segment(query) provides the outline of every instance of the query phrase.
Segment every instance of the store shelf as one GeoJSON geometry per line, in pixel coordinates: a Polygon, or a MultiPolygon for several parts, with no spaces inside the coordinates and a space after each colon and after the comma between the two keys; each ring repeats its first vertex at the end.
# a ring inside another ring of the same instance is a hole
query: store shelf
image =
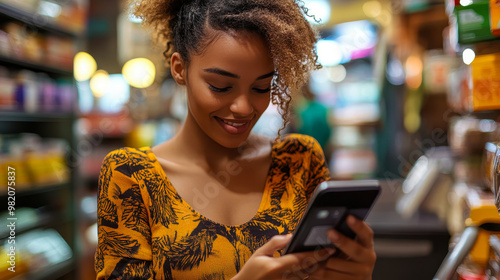
{"type": "MultiPolygon", "coordinates": [[[[16,216],[17,218],[15,232],[16,236],[25,235],[28,239],[30,234],[38,235],[38,230],[55,230],[70,248],[72,252],[72,259],[53,265],[49,265],[33,271],[30,265],[29,271],[23,274],[17,273],[15,279],[72,279],[76,277],[77,261],[79,254],[79,243],[77,231],[77,222],[75,193],[78,183],[76,169],[67,166],[70,173],[69,182],[59,183],[43,186],[34,186],[28,189],[16,189],[16,216]]],[[[27,57],[13,55],[24,50],[23,46],[12,45],[12,52],[0,52],[0,66],[7,68],[8,72],[14,75],[20,71],[27,70],[49,76],[51,79],[50,83],[58,88],[61,86],[61,100],[70,101],[76,106],[77,94],[76,85],[73,79],[73,71],[72,60],[74,49],[83,38],[81,34],[71,29],[69,25],[61,24],[52,18],[43,16],[28,8],[24,9],[16,4],[25,2],[19,1],[15,3],[11,0],[9,4],[0,3],[0,24],[11,24],[22,28],[21,32],[26,31],[40,39],[39,50],[42,56],[49,58],[40,60],[31,60],[27,57]],[[73,95],[70,100],[70,88],[73,95]]],[[[43,139],[60,139],[67,143],[69,151],[75,150],[76,144],[75,128],[77,117],[74,107],[69,107],[64,104],[59,105],[55,104],[50,108],[40,105],[40,111],[30,112],[24,111],[20,108],[8,108],[14,110],[0,110],[0,133],[10,136],[22,135],[26,133],[39,135],[43,139]]],[[[9,237],[10,231],[9,227],[4,226],[0,231],[0,242],[9,237]]],[[[72,13],[73,5],[62,5],[63,12],[72,13]]],[[[1,193],[0,199],[7,201],[7,194],[1,193]]],[[[17,36],[16,31],[8,35],[17,36]]],[[[0,213],[8,218],[8,213],[0,213]]],[[[59,261],[71,257],[70,254],[59,261]]]]}
{"type": "Polygon", "coordinates": [[[77,36],[76,34],[54,23],[50,22],[50,19],[45,17],[41,15],[35,15],[32,13],[16,8],[4,3],[0,3],[0,14],[8,17],[22,22],[26,24],[54,34],[69,37],[76,38],[77,36]]]}
{"type": "Polygon", "coordinates": [[[36,71],[63,76],[73,76],[72,69],[67,69],[54,67],[39,63],[33,62],[11,57],[8,57],[4,55],[0,55],[0,64],[4,65],[4,66],[8,65],[31,70],[36,71]]]}
{"type": "MultiPolygon", "coordinates": [[[[66,218],[61,215],[53,213],[48,214],[43,214],[43,216],[38,222],[28,225],[20,226],[16,226],[15,232],[16,236],[20,235],[27,232],[40,228],[54,228],[60,225],[71,221],[72,219],[66,218]]],[[[5,227],[0,230],[0,241],[9,237],[9,228],[5,227]]]]}
{"type": "Polygon", "coordinates": [[[33,113],[10,111],[0,111],[0,121],[5,122],[9,121],[12,122],[67,122],[71,121],[72,122],[76,120],[76,116],[72,113],[33,113]]]}
{"type": "Polygon", "coordinates": [[[25,280],[27,279],[32,280],[51,280],[56,279],[63,276],[67,274],[73,270],[76,264],[74,258],[68,260],[48,267],[32,272],[27,273],[10,279],[13,280],[25,280]]]}
{"type": "MultiPolygon", "coordinates": [[[[60,184],[44,186],[38,186],[30,189],[20,190],[16,190],[15,196],[18,197],[24,197],[43,194],[58,191],[70,187],[70,183],[64,183],[60,184]]],[[[4,194],[0,194],[0,200],[6,200],[7,196],[7,193],[2,193],[4,194]]]]}

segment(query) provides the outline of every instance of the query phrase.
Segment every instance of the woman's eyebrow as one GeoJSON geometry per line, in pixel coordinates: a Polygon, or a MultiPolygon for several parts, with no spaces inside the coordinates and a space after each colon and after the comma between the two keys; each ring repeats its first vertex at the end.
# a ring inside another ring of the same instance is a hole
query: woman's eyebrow
{"type": "MultiPolygon", "coordinates": [[[[229,77],[238,79],[241,78],[237,75],[221,69],[219,68],[207,68],[203,70],[206,72],[213,73],[229,77]]],[[[272,71],[272,72],[259,76],[256,80],[264,79],[273,76],[275,73],[275,71],[272,71]]]]}
{"type": "Polygon", "coordinates": [[[264,79],[272,76],[275,75],[275,71],[273,71],[271,72],[258,77],[257,80],[264,79]]]}
{"type": "Polygon", "coordinates": [[[223,70],[219,68],[208,68],[203,70],[206,72],[213,73],[217,74],[234,78],[241,78],[238,75],[231,73],[227,71],[223,70]]]}

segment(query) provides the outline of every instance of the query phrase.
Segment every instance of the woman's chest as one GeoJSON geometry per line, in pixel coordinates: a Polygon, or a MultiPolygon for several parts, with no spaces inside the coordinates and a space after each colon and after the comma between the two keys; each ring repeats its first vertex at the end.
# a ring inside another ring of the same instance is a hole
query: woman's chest
{"type": "MultiPolygon", "coordinates": [[[[199,181],[185,183],[198,185],[189,205],[182,195],[178,195],[168,179],[162,191],[149,190],[150,193],[163,193],[167,190],[171,195],[148,199],[150,220],[151,224],[153,260],[157,271],[163,271],[175,279],[229,279],[231,275],[235,275],[256,249],[263,245],[274,235],[292,233],[307,205],[304,189],[303,175],[299,172],[279,172],[273,169],[269,171],[273,175],[262,192],[255,192],[255,198],[252,202],[250,193],[242,192],[238,203],[231,204],[224,193],[216,189],[215,184],[199,181]],[[207,214],[213,212],[213,217],[233,217],[237,216],[234,211],[246,208],[245,203],[257,205],[257,209],[247,212],[248,217],[232,226],[212,220],[207,214]],[[232,204],[233,210],[227,206],[232,204]]],[[[150,184],[147,188],[155,188],[157,184],[150,184]]]]}
{"type": "Polygon", "coordinates": [[[213,221],[226,225],[237,225],[242,224],[248,221],[252,218],[262,205],[266,188],[270,163],[264,162],[259,165],[254,164],[250,165],[245,165],[234,162],[224,167],[209,171],[192,168],[178,169],[172,168],[168,169],[168,180],[172,187],[185,203],[203,216],[213,221]]]}

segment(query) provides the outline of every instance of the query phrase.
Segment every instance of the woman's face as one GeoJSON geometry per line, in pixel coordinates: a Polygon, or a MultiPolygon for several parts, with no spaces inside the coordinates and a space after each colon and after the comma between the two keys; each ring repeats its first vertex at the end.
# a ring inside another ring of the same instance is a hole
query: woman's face
{"type": "Polygon", "coordinates": [[[244,143],[253,127],[270,103],[270,87],[274,74],[274,65],[265,41],[258,34],[246,32],[240,32],[236,35],[220,32],[214,41],[209,44],[200,55],[191,55],[187,70],[184,63],[175,64],[180,58],[179,53],[173,55],[172,62],[172,72],[175,79],[182,84],[186,84],[188,97],[188,106],[190,114],[203,132],[216,142],[227,148],[236,148],[244,143]]]}

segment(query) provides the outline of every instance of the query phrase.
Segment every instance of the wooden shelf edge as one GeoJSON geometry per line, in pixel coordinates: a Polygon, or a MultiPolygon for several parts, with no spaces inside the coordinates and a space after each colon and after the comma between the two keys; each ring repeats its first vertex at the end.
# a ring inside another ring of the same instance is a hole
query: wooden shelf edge
{"type": "Polygon", "coordinates": [[[40,71],[58,75],[63,76],[73,77],[73,73],[72,69],[58,68],[53,66],[47,65],[41,64],[43,63],[34,62],[13,57],[9,57],[0,53],[0,62],[4,63],[18,66],[24,68],[36,71],[40,71]]]}
{"type": "MultiPolygon", "coordinates": [[[[69,188],[70,186],[70,182],[63,182],[65,183],[47,185],[45,186],[38,186],[28,189],[19,189],[19,191],[16,187],[16,197],[22,197],[34,195],[51,192],[60,190],[65,188],[69,188]]],[[[0,196],[0,200],[5,200],[7,196],[7,193],[1,193],[0,196]]]]}
{"type": "Polygon", "coordinates": [[[47,18],[41,15],[35,15],[31,13],[4,3],[0,3],[0,13],[4,15],[26,24],[30,26],[36,27],[51,33],[68,37],[75,38],[77,37],[77,34],[57,24],[52,22],[47,18]]]}
{"type": "Polygon", "coordinates": [[[27,122],[25,121],[32,122],[51,122],[56,121],[60,122],[65,121],[69,121],[74,122],[76,119],[76,113],[33,113],[17,111],[0,111],[0,121],[6,121],[27,122]]]}
{"type": "Polygon", "coordinates": [[[56,279],[70,272],[75,269],[76,262],[74,255],[71,259],[46,267],[42,268],[39,270],[32,272],[28,272],[10,279],[14,280],[22,280],[26,279],[35,280],[56,279]]]}
{"type": "MultiPolygon", "coordinates": [[[[20,227],[16,225],[16,236],[24,234],[34,230],[48,228],[53,228],[60,225],[70,222],[75,221],[72,219],[67,217],[67,215],[52,213],[45,213],[39,221],[34,224],[23,226],[20,227]]],[[[8,227],[0,232],[0,241],[6,240],[9,236],[9,228],[8,227]]]]}

